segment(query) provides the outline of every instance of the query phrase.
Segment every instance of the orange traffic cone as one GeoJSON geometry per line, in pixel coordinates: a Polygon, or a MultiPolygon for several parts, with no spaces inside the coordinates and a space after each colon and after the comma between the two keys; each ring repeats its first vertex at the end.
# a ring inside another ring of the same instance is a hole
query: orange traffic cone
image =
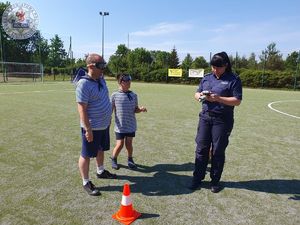
{"type": "Polygon", "coordinates": [[[133,209],[132,203],[130,195],[130,189],[129,184],[125,184],[123,188],[123,192],[120,210],[111,217],[126,225],[129,225],[139,217],[141,216],[141,213],[138,212],[133,209]]]}

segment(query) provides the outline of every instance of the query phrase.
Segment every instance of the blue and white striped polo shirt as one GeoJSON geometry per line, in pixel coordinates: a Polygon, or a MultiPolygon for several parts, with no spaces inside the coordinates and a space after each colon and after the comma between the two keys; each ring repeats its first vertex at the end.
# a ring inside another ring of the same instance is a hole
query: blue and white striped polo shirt
{"type": "MultiPolygon", "coordinates": [[[[98,82],[97,82],[86,79],[81,79],[77,82],[76,87],[76,102],[84,103],[88,105],[87,112],[90,124],[93,130],[103,130],[107,128],[110,124],[111,120],[112,109],[107,86],[105,81],[102,77],[98,82]],[[97,83],[100,82],[100,86],[99,83],[97,83]]],[[[81,127],[84,127],[82,121],[80,121],[81,127]]]]}
{"type": "Polygon", "coordinates": [[[114,131],[120,133],[130,133],[135,132],[137,128],[137,124],[135,114],[135,110],[138,105],[138,99],[137,95],[133,92],[130,91],[126,93],[127,92],[117,91],[119,92],[114,92],[111,97],[112,104],[115,108],[115,126],[114,131]]]}

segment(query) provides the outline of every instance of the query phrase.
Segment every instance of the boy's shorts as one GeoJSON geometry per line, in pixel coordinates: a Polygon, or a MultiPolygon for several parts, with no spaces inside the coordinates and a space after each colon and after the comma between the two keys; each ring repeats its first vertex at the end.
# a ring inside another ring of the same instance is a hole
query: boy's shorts
{"type": "Polygon", "coordinates": [[[86,157],[92,158],[97,156],[98,151],[106,151],[110,149],[110,142],[109,127],[104,130],[93,130],[93,140],[92,142],[88,142],[85,136],[86,131],[82,128],[81,127],[82,141],[82,147],[81,156],[86,157]]]}
{"type": "Polygon", "coordinates": [[[122,140],[126,137],[135,137],[135,132],[127,133],[121,133],[115,132],[116,138],[116,140],[122,140]]]}

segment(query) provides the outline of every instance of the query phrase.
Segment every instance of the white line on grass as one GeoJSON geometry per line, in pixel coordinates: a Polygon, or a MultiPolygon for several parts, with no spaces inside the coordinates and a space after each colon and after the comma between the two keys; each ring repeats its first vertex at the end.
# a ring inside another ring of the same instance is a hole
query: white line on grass
{"type": "Polygon", "coordinates": [[[15,92],[9,92],[1,93],[0,91],[0,95],[4,95],[19,94],[33,93],[37,93],[50,92],[54,92],[58,91],[63,92],[75,92],[75,90],[73,89],[68,89],[64,90],[52,90],[36,91],[31,91],[15,92]]]}
{"type": "Polygon", "coordinates": [[[277,101],[269,103],[268,106],[270,109],[282,114],[288,116],[295,118],[300,119],[300,117],[289,114],[278,110],[273,108],[272,105],[272,104],[284,102],[299,101],[300,101],[300,100],[286,100],[284,101],[277,101]]]}

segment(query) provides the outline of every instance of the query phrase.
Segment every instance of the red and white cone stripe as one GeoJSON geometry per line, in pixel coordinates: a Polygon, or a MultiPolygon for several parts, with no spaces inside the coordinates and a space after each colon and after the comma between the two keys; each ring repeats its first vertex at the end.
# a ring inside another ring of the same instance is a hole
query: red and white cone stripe
{"type": "Polygon", "coordinates": [[[132,201],[130,197],[131,196],[128,196],[122,195],[121,205],[126,206],[132,205],[132,201]]]}

